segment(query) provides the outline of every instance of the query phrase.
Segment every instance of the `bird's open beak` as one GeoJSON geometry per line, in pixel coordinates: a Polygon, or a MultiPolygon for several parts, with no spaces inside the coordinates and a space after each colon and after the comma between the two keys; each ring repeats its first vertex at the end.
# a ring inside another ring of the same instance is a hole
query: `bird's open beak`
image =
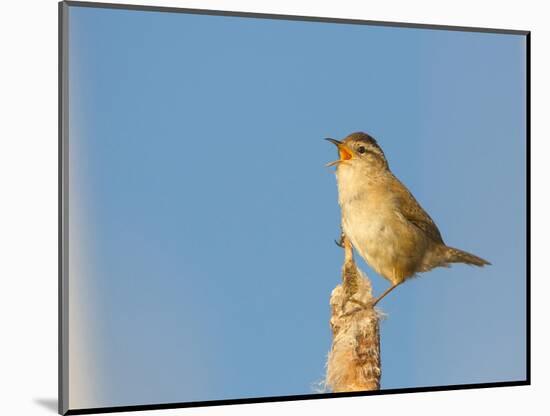
{"type": "Polygon", "coordinates": [[[326,167],[333,166],[343,161],[352,159],[353,154],[352,153],[350,149],[342,142],[331,138],[324,139],[332,143],[337,146],[339,154],[340,159],[329,163],[325,165],[326,167]]]}

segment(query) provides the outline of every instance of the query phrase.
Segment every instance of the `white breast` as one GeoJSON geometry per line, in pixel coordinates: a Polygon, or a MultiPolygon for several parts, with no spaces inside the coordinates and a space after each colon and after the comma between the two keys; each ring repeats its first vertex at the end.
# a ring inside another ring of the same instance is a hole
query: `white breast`
{"type": "Polygon", "coordinates": [[[385,199],[378,194],[373,196],[370,188],[368,179],[351,166],[338,169],[337,175],[339,194],[339,201],[342,212],[342,227],[345,234],[351,241],[354,247],[367,263],[378,273],[387,278],[388,271],[392,269],[399,254],[399,230],[395,227],[400,227],[395,218],[395,210],[392,199],[385,199]]]}
{"type": "Polygon", "coordinates": [[[342,205],[342,225],[344,232],[350,239],[353,245],[359,253],[379,274],[385,266],[379,261],[392,259],[397,255],[398,237],[395,228],[390,225],[396,222],[391,216],[393,213],[392,207],[375,206],[366,195],[364,198],[360,198],[342,205]]]}

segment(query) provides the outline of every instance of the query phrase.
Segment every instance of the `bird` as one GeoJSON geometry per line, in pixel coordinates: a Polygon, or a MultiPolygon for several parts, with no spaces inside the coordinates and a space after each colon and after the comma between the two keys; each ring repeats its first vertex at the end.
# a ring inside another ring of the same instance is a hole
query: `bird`
{"type": "Polygon", "coordinates": [[[391,283],[390,287],[373,302],[373,306],[393,290],[408,279],[420,273],[427,272],[437,267],[448,267],[453,263],[461,263],[482,267],[490,264],[487,260],[465,251],[446,245],[436,224],[407,188],[392,172],[382,148],[372,136],[364,132],[356,132],[350,134],[341,141],[331,138],[325,139],[337,146],[339,158],[325,166],[336,166],[335,172],[337,180],[338,200],[341,210],[342,239],[347,238],[352,246],[373,270],[391,283]]]}

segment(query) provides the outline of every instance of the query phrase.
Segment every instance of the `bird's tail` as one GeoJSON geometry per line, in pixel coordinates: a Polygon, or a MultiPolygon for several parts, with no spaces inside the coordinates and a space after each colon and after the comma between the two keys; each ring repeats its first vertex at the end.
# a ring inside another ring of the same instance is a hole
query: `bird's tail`
{"type": "Polygon", "coordinates": [[[451,247],[445,247],[445,255],[447,263],[463,263],[477,266],[481,267],[486,265],[490,265],[491,263],[482,258],[479,257],[467,252],[451,247]]]}

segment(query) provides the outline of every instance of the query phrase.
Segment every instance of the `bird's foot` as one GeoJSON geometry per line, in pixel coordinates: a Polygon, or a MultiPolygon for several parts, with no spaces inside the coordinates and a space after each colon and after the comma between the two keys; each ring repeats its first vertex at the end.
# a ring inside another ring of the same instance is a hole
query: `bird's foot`
{"type": "Polygon", "coordinates": [[[346,306],[348,302],[353,303],[359,306],[359,308],[354,308],[348,311],[343,314],[345,316],[350,315],[360,310],[372,308],[373,305],[369,303],[366,303],[360,300],[353,298],[353,296],[351,296],[346,298],[342,304],[341,309],[343,311],[345,311],[346,306]]]}
{"type": "Polygon", "coordinates": [[[360,306],[364,309],[366,309],[370,307],[369,304],[368,304],[357,299],[351,298],[349,298],[348,301],[356,304],[360,306]]]}
{"type": "Polygon", "coordinates": [[[335,244],[341,248],[345,248],[344,247],[345,236],[343,232],[342,232],[339,239],[338,240],[334,240],[335,244]]]}

